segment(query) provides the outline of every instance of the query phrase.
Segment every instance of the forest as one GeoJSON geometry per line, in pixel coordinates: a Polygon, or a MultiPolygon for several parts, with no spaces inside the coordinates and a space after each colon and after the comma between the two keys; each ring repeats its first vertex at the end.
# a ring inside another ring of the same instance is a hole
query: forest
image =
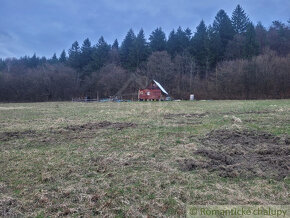
{"type": "Polygon", "coordinates": [[[129,83],[130,79],[140,80],[144,84],[152,79],[154,79],[161,83],[173,99],[189,99],[189,94],[194,94],[197,99],[267,99],[290,98],[290,22],[274,21],[269,27],[265,27],[261,22],[254,24],[241,6],[237,5],[230,17],[224,10],[218,11],[212,24],[206,25],[202,19],[195,30],[180,27],[172,30],[167,37],[161,26],[152,31],[147,41],[143,28],[136,33],[131,28],[120,44],[117,39],[110,45],[101,35],[96,45],[92,45],[91,41],[87,38],[81,44],[76,40],[68,51],[63,50],[60,55],[53,54],[52,58],[34,56],[24,56],[20,58],[10,58],[0,59],[0,102],[6,102],[63,101],[70,100],[75,97],[89,96],[91,98],[108,98],[114,96],[127,82],[129,86],[124,90],[124,94],[118,97],[126,99],[136,99],[140,83],[133,82],[129,83]]]}

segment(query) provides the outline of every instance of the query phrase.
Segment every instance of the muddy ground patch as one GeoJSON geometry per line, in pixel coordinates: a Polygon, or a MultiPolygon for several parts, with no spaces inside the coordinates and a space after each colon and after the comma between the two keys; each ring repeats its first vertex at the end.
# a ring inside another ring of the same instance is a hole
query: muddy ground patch
{"type": "Polygon", "coordinates": [[[121,130],[127,128],[133,128],[138,125],[133,123],[119,122],[115,122],[103,121],[101,122],[94,122],[96,123],[91,122],[83,124],[71,125],[65,127],[59,128],[52,128],[48,130],[43,132],[39,132],[34,130],[16,131],[6,132],[0,132],[0,142],[5,142],[13,140],[23,139],[24,138],[33,140],[41,142],[52,142],[59,138],[60,136],[72,139],[77,138],[85,138],[92,137],[91,132],[101,129],[112,129],[121,130]],[[81,133],[76,137],[76,133],[81,133]]]}
{"type": "Polygon", "coordinates": [[[23,138],[26,137],[33,137],[38,136],[37,132],[33,130],[27,130],[25,131],[19,131],[5,132],[1,132],[0,135],[0,141],[4,141],[5,142],[10,140],[23,138]]]}
{"type": "Polygon", "coordinates": [[[79,131],[90,130],[106,128],[110,128],[120,130],[126,128],[132,127],[136,127],[137,125],[133,123],[120,122],[116,122],[102,121],[104,122],[89,123],[78,125],[71,125],[64,128],[66,130],[74,131],[75,132],[79,131]]]}
{"type": "Polygon", "coordinates": [[[180,164],[182,169],[188,171],[196,169],[206,169],[211,172],[217,171],[221,177],[243,177],[250,178],[252,177],[271,178],[279,180],[284,178],[290,175],[290,145],[289,136],[279,137],[266,133],[261,133],[253,131],[231,130],[218,130],[210,132],[205,138],[200,140],[202,144],[202,147],[193,153],[201,158],[184,159],[180,164]]]}

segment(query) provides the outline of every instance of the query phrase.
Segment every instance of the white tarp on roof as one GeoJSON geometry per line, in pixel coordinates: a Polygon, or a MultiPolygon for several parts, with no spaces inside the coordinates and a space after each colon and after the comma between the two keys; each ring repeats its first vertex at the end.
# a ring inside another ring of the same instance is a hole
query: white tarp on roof
{"type": "Polygon", "coordinates": [[[156,85],[161,89],[161,91],[167,95],[168,95],[168,94],[165,89],[161,86],[161,84],[154,80],[153,80],[156,85]]]}

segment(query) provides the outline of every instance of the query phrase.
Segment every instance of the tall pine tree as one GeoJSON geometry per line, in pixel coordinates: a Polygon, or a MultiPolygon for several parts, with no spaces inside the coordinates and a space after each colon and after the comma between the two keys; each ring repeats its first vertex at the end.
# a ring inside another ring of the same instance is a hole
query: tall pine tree
{"type": "Polygon", "coordinates": [[[217,63],[221,58],[222,54],[222,45],[220,36],[218,32],[214,30],[214,29],[210,24],[208,28],[209,46],[209,63],[211,68],[215,67],[217,63]]]}
{"type": "Polygon", "coordinates": [[[162,31],[161,27],[156,29],[151,33],[151,34],[149,38],[150,44],[149,42],[150,47],[153,52],[158,51],[162,51],[166,50],[166,36],[164,32],[162,31]]]}
{"type": "Polygon", "coordinates": [[[95,46],[94,51],[92,57],[93,61],[92,62],[92,66],[91,66],[93,70],[98,70],[105,65],[109,58],[110,46],[104,39],[102,35],[98,41],[97,45],[95,46]]]}
{"type": "Polygon", "coordinates": [[[237,5],[237,6],[233,12],[231,20],[232,22],[233,28],[236,34],[240,34],[246,32],[248,23],[250,22],[248,17],[240,5],[237,5]]]}
{"type": "Polygon", "coordinates": [[[79,45],[77,41],[75,41],[72,45],[70,49],[69,50],[69,55],[68,62],[69,60],[69,65],[75,69],[79,70],[81,66],[80,57],[81,52],[80,49],[79,45]]]}
{"type": "Polygon", "coordinates": [[[92,60],[92,48],[90,40],[88,38],[86,39],[85,39],[82,45],[81,50],[80,60],[82,67],[83,68],[89,64],[92,60]]]}
{"type": "Polygon", "coordinates": [[[218,47],[218,52],[217,61],[225,59],[224,58],[225,52],[228,42],[233,39],[234,33],[235,35],[234,30],[230,19],[224,10],[220,10],[217,14],[214,21],[212,29],[213,31],[213,35],[215,39],[216,40],[220,40],[220,42],[215,42],[219,48],[218,47]]]}
{"type": "Polygon", "coordinates": [[[245,58],[251,58],[256,55],[258,55],[259,48],[258,44],[256,40],[256,36],[255,29],[254,25],[251,23],[250,22],[247,26],[247,28],[245,34],[245,47],[244,45],[245,50],[244,54],[245,58]]]}
{"type": "Polygon", "coordinates": [[[119,44],[117,39],[115,39],[114,43],[112,45],[112,49],[117,50],[119,49],[119,44]]]}
{"type": "Polygon", "coordinates": [[[193,51],[192,51],[196,61],[199,68],[199,73],[202,78],[205,76],[206,69],[208,61],[209,47],[209,39],[207,29],[203,19],[197,27],[196,32],[194,36],[191,41],[192,41],[192,43],[193,51]]]}
{"type": "Polygon", "coordinates": [[[138,68],[142,62],[146,61],[149,55],[149,47],[147,42],[146,41],[143,29],[141,29],[138,34],[134,42],[134,45],[132,51],[130,55],[131,56],[130,59],[133,60],[132,65],[132,67],[136,67],[138,68]]]}
{"type": "Polygon", "coordinates": [[[59,62],[62,63],[66,63],[67,59],[65,50],[63,50],[59,58],[59,62]]]}
{"type": "Polygon", "coordinates": [[[128,69],[130,69],[134,68],[134,61],[132,53],[134,47],[134,43],[136,39],[136,37],[132,29],[130,29],[127,34],[124,40],[123,40],[122,44],[120,48],[120,58],[122,66],[128,69]]]}
{"type": "Polygon", "coordinates": [[[257,24],[255,30],[256,34],[256,38],[259,48],[259,53],[261,53],[263,49],[267,46],[268,42],[267,41],[267,31],[266,29],[261,22],[257,22],[259,23],[257,24]]]}
{"type": "Polygon", "coordinates": [[[56,54],[55,52],[50,60],[50,63],[54,64],[58,63],[58,59],[56,54]]]}
{"type": "Polygon", "coordinates": [[[173,29],[169,34],[166,49],[167,47],[167,51],[172,57],[176,54],[177,46],[178,42],[177,44],[177,38],[175,34],[175,30],[173,29]]]}
{"type": "Polygon", "coordinates": [[[189,28],[185,29],[187,30],[183,30],[181,29],[183,28],[179,27],[176,32],[173,30],[170,32],[167,43],[167,50],[169,54],[171,54],[172,57],[176,55],[177,54],[183,54],[188,50],[189,50],[191,34],[191,32],[189,28]]]}
{"type": "Polygon", "coordinates": [[[186,50],[189,48],[189,44],[191,36],[191,31],[188,27],[187,29],[183,31],[181,27],[179,27],[176,32],[177,48],[177,53],[181,54],[186,50]]]}

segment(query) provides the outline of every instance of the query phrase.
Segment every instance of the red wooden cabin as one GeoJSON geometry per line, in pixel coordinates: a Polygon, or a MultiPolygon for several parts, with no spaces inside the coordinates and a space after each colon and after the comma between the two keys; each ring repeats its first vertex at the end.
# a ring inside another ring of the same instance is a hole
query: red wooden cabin
{"type": "Polygon", "coordinates": [[[159,100],[164,100],[165,98],[168,94],[165,90],[157,81],[153,80],[145,89],[140,89],[138,92],[138,100],[143,101],[154,100],[152,101],[159,100]]]}

